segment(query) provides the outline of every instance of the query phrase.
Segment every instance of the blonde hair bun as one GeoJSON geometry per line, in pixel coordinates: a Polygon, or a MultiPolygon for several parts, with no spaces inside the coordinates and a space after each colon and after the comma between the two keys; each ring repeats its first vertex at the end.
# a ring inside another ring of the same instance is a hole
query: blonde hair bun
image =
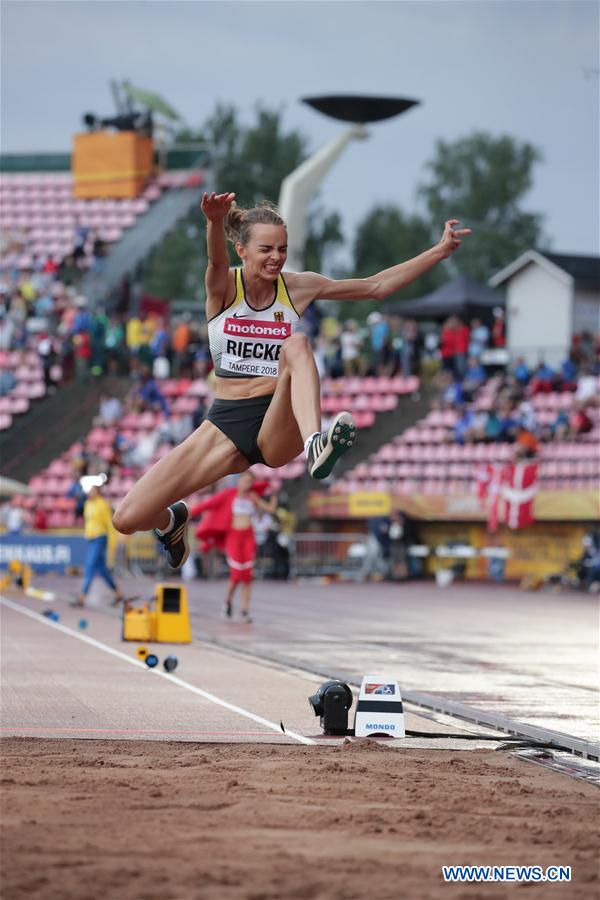
{"type": "Polygon", "coordinates": [[[254,207],[247,209],[239,207],[234,201],[228,213],[224,223],[226,237],[234,244],[239,243],[244,245],[248,243],[252,226],[256,224],[265,224],[281,226],[286,226],[274,204],[267,200],[263,200],[254,207]]]}

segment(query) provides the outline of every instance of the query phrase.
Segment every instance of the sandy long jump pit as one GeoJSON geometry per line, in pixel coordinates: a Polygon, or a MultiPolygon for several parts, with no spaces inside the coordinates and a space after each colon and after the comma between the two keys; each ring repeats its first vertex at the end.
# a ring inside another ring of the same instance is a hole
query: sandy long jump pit
{"type": "MultiPolygon", "coordinates": [[[[2,599],[2,701],[0,790],[2,847],[1,900],[308,900],[480,898],[546,898],[593,900],[598,896],[598,787],[526,761],[494,743],[425,739],[389,741],[324,739],[306,700],[323,678],[243,656],[205,642],[175,648],[180,661],[175,676],[146,666],[136,658],[135,647],[121,643],[117,619],[102,610],[89,610],[86,630],[78,629],[79,613],[57,598],[58,624],[41,615],[39,601],[2,599]],[[570,882],[445,883],[441,866],[510,866],[570,868],[570,882]],[[285,734],[279,727],[280,714],[285,717],[285,734]]],[[[407,711],[408,729],[449,732],[436,722],[407,711]]],[[[451,730],[465,734],[465,724],[457,721],[451,730]]],[[[162,658],[173,648],[155,645],[162,658]]]]}
{"type": "Polygon", "coordinates": [[[466,752],[394,750],[371,741],[325,746],[209,744],[145,741],[65,740],[5,738],[2,743],[2,897],[6,900],[85,898],[119,900],[198,900],[314,898],[349,900],[356,898],[518,897],[597,898],[598,789],[493,750],[466,752]],[[442,865],[570,865],[571,883],[450,884],[442,880],[442,865]]]}

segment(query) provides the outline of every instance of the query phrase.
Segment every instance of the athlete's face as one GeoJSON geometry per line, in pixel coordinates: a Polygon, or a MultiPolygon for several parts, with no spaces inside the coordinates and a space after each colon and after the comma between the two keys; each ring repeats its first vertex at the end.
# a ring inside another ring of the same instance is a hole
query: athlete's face
{"type": "Polygon", "coordinates": [[[261,224],[256,224],[251,227],[250,239],[247,245],[237,245],[236,249],[239,255],[243,260],[246,268],[252,275],[273,281],[278,277],[284,265],[287,255],[287,231],[284,226],[261,224]]]}

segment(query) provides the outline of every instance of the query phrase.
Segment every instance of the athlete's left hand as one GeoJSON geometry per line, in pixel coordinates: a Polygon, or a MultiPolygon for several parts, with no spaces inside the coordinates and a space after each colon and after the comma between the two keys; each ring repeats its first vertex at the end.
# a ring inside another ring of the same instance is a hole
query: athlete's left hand
{"type": "Polygon", "coordinates": [[[446,220],[443,234],[438,246],[442,250],[444,258],[449,257],[461,244],[461,238],[469,235],[473,232],[469,228],[459,229],[455,227],[461,223],[458,219],[446,220]]]}
{"type": "Polygon", "coordinates": [[[205,192],[202,197],[201,204],[201,208],[207,219],[214,222],[221,221],[226,217],[235,199],[235,193],[230,193],[216,194],[215,192],[209,193],[205,192]]]}

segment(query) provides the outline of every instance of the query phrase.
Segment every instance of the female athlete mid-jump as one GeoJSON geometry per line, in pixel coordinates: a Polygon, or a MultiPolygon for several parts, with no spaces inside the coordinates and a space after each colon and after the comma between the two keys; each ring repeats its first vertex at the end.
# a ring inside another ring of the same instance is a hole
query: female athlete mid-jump
{"type": "Polygon", "coordinates": [[[297,329],[302,315],[314,300],[382,300],[407,285],[455,251],[471,229],[456,230],[458,219],[447,220],[440,242],[416,257],[367,278],[334,280],[312,272],[281,274],[287,255],[286,225],[273,207],[266,203],[245,211],[234,205],[235,194],[204,193],[201,206],[207,221],[208,264],[206,274],[206,309],[210,347],[216,375],[216,398],[201,426],[144,474],[119,504],[113,519],[117,531],[126,534],[153,529],[165,547],[171,568],[180,568],[189,554],[187,539],[188,507],[181,499],[229,474],[242,472],[257,462],[276,468],[293,460],[305,448],[309,475],[320,480],[328,476],[337,460],[353,445],[357,430],[350,412],[339,412],[326,432],[321,432],[320,393],[319,377],[308,338],[297,329]],[[231,269],[226,239],[233,243],[244,267],[231,269]]]}

